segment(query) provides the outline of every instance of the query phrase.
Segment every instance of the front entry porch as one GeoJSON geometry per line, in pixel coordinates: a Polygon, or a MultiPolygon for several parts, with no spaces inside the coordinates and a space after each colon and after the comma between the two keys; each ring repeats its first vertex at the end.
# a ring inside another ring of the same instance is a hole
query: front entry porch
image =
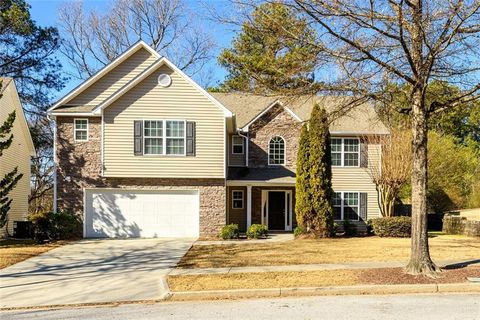
{"type": "Polygon", "coordinates": [[[269,231],[292,231],[296,226],[296,221],[294,212],[295,202],[295,187],[291,185],[231,185],[227,187],[228,196],[227,213],[227,223],[234,223],[239,225],[240,231],[245,231],[251,224],[263,224],[267,226],[269,231]],[[243,201],[237,200],[243,197],[243,201]]]}

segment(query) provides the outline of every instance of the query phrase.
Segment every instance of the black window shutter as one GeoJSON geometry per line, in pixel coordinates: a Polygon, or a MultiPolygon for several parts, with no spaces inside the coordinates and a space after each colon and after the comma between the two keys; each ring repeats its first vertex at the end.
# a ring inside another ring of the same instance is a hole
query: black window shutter
{"type": "Polygon", "coordinates": [[[367,221],[367,205],[368,193],[360,193],[360,219],[364,221],[367,221]]]}
{"type": "Polygon", "coordinates": [[[369,167],[368,166],[368,145],[367,141],[363,140],[363,142],[361,139],[360,144],[360,167],[365,168],[369,167]]]}
{"type": "Polygon", "coordinates": [[[143,121],[139,120],[135,120],[134,123],[134,155],[143,155],[143,121]]]}
{"type": "Polygon", "coordinates": [[[195,156],[196,146],[195,147],[196,131],[196,127],[195,122],[190,121],[186,121],[186,155],[189,156],[195,156]]]}

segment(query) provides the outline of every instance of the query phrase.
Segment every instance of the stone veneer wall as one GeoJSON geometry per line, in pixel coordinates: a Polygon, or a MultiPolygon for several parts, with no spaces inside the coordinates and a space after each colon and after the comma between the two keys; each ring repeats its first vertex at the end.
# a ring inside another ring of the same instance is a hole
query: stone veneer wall
{"type": "Polygon", "coordinates": [[[298,121],[280,105],[273,107],[253,123],[249,127],[250,142],[249,143],[249,167],[268,167],[268,155],[269,143],[271,139],[276,136],[280,136],[285,140],[286,156],[286,162],[285,167],[295,172],[298,145],[302,124],[298,121]]]}
{"type": "Polygon", "coordinates": [[[70,210],[83,216],[83,188],[107,187],[112,188],[124,188],[158,190],[187,190],[198,189],[200,193],[200,237],[207,237],[217,236],[219,231],[226,221],[226,197],[225,179],[193,179],[149,178],[106,178],[101,176],[101,117],[89,117],[89,138],[87,142],[74,142],[73,117],[57,117],[57,159],[58,163],[57,172],[57,202],[58,210],[70,210]]]}

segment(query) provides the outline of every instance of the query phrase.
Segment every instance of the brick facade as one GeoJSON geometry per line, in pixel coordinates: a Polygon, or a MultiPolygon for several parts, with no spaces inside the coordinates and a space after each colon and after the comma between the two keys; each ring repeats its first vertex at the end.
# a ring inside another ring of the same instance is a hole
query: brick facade
{"type": "Polygon", "coordinates": [[[249,145],[249,167],[268,167],[268,155],[269,143],[272,138],[276,136],[282,137],[285,141],[286,162],[285,167],[295,172],[298,144],[301,131],[302,123],[298,121],[288,112],[282,106],[278,105],[273,107],[269,110],[253,123],[249,127],[249,134],[250,138],[249,145]]]}
{"type": "Polygon", "coordinates": [[[207,237],[216,236],[226,221],[226,188],[224,179],[198,179],[144,178],[106,178],[101,176],[102,169],[101,152],[101,117],[89,117],[89,138],[87,142],[74,141],[74,117],[57,117],[57,130],[56,153],[58,165],[57,170],[57,202],[58,210],[71,210],[83,216],[83,188],[101,188],[105,187],[114,188],[160,190],[199,190],[200,196],[200,237],[207,237]]]}

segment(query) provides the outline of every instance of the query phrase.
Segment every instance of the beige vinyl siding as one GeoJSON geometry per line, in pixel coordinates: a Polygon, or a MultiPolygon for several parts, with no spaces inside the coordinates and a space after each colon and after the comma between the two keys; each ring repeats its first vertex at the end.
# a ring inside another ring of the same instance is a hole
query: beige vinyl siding
{"type": "Polygon", "coordinates": [[[228,165],[233,167],[244,166],[246,165],[245,161],[246,157],[246,144],[244,139],[244,153],[242,154],[233,154],[232,143],[232,134],[229,134],[228,137],[227,141],[228,155],[229,159],[228,160],[228,165]]]}
{"type": "Polygon", "coordinates": [[[66,104],[70,105],[97,105],[107,98],[148,67],[156,60],[156,57],[149,52],[145,48],[141,48],[136,52],[134,53],[128,58],[115,68],[106,74],[89,87],[82,92],[66,104]]]}
{"type": "Polygon", "coordinates": [[[215,105],[202,93],[179,75],[164,65],[104,110],[104,175],[108,177],[157,177],[210,178],[225,178],[225,119],[223,111],[215,105]],[[135,156],[133,148],[133,126],[134,120],[177,120],[196,121],[196,156],[135,156]],[[171,87],[163,88],[157,84],[157,78],[160,73],[169,74],[172,78],[171,87]]]}
{"type": "MultiPolygon", "coordinates": [[[[22,124],[24,115],[21,113],[21,107],[14,91],[14,86],[11,84],[6,87],[2,98],[0,98],[0,126],[5,121],[9,113],[16,109],[16,117],[12,132],[14,137],[11,146],[5,150],[0,158],[0,178],[11,171],[18,166],[18,172],[23,173],[23,177],[19,181],[14,189],[9,193],[8,198],[13,199],[8,216],[8,233],[13,236],[13,221],[22,221],[26,220],[28,213],[28,197],[30,193],[30,152],[28,139],[30,139],[29,134],[23,131],[28,130],[22,124]]],[[[5,227],[0,230],[0,237],[5,236],[5,227]]]]}
{"type": "MultiPolygon", "coordinates": [[[[334,191],[338,192],[342,191],[346,192],[350,191],[353,192],[364,192],[368,193],[367,206],[367,219],[379,217],[380,213],[378,205],[378,197],[375,185],[372,181],[367,169],[368,168],[336,167],[332,167],[332,186],[334,191]]],[[[380,151],[381,149],[379,145],[374,145],[370,144],[368,147],[368,159],[369,167],[380,162],[380,151]]]]}

